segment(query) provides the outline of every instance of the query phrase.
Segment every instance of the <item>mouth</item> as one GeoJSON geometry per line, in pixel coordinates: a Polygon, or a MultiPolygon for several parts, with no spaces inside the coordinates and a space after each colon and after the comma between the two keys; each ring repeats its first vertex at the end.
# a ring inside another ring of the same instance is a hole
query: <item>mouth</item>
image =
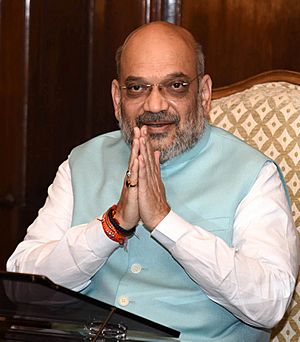
{"type": "Polygon", "coordinates": [[[166,131],[171,128],[174,124],[174,122],[145,122],[144,125],[147,126],[149,133],[162,133],[166,131]]]}
{"type": "Polygon", "coordinates": [[[179,117],[176,115],[169,113],[168,114],[165,110],[160,112],[145,112],[137,118],[136,122],[137,126],[141,128],[144,124],[146,126],[150,134],[155,135],[159,135],[163,134],[164,135],[168,134],[170,130],[174,129],[174,127],[178,126],[179,122],[179,117]]]}
{"type": "Polygon", "coordinates": [[[152,127],[162,127],[167,125],[171,125],[175,123],[171,122],[146,122],[148,123],[144,123],[144,125],[152,127]]]}

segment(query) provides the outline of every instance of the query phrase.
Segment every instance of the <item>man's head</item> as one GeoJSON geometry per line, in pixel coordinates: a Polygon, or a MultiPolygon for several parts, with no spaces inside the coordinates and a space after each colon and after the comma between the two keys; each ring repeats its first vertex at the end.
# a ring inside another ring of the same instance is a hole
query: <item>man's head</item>
{"type": "Polygon", "coordinates": [[[124,137],[127,143],[131,144],[133,127],[147,125],[151,142],[155,150],[160,150],[162,162],[174,157],[194,145],[203,132],[204,116],[209,112],[211,93],[211,81],[208,75],[204,75],[203,56],[201,49],[189,32],[181,27],[164,22],[155,22],[143,26],[130,34],[117,54],[118,75],[119,79],[112,82],[112,94],[116,118],[118,119],[124,137]]]}

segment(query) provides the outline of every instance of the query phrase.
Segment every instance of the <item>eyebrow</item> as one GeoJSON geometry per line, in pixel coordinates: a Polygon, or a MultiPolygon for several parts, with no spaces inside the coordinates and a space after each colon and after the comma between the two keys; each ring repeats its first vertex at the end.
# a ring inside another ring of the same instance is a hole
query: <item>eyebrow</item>
{"type": "MultiPolygon", "coordinates": [[[[168,80],[170,80],[176,78],[189,78],[189,76],[181,72],[175,72],[173,73],[167,74],[161,82],[168,80]]],[[[133,82],[148,83],[149,83],[144,77],[136,76],[135,76],[131,75],[133,76],[128,76],[125,81],[125,83],[133,82]]]]}

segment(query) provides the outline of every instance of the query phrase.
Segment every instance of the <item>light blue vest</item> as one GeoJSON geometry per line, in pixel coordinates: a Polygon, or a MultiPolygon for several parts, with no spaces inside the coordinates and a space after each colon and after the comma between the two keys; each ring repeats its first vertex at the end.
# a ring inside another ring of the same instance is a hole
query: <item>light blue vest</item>
{"type": "MultiPolygon", "coordinates": [[[[143,226],[138,226],[136,235],[129,240],[127,252],[124,248],[117,249],[110,257],[104,266],[93,276],[91,284],[82,292],[88,295],[118,307],[120,295],[129,299],[129,304],[124,309],[182,332],[180,341],[211,341],[236,342],[269,341],[269,331],[255,328],[243,323],[222,307],[209,299],[195,282],[188,276],[180,265],[150,234],[143,226]],[[138,273],[132,272],[131,267],[134,263],[141,265],[143,269],[138,273]]],[[[267,158],[263,155],[223,130],[206,125],[203,136],[193,148],[161,165],[161,174],[166,190],[167,199],[173,211],[192,224],[200,226],[218,236],[231,245],[234,214],[238,205],[249,191],[267,158]]],[[[70,156],[70,163],[74,196],[73,225],[89,222],[119,200],[130,151],[118,131],[99,136],[74,149],[70,156]]]]}

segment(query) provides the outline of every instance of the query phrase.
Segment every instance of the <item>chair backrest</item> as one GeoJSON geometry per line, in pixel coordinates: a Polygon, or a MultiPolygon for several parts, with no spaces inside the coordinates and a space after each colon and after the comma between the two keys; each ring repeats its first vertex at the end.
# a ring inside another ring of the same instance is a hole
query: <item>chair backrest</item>
{"type": "MultiPolygon", "coordinates": [[[[212,124],[227,130],[256,148],[274,160],[281,168],[285,178],[291,199],[292,211],[296,226],[300,233],[300,73],[278,70],[261,74],[238,83],[214,90],[213,95],[212,107],[210,113],[210,120],[212,124]]],[[[289,341],[292,335],[296,342],[300,340],[300,323],[298,318],[300,311],[300,289],[298,285],[295,293],[291,309],[284,319],[274,331],[273,336],[274,341],[289,341]]]]}

